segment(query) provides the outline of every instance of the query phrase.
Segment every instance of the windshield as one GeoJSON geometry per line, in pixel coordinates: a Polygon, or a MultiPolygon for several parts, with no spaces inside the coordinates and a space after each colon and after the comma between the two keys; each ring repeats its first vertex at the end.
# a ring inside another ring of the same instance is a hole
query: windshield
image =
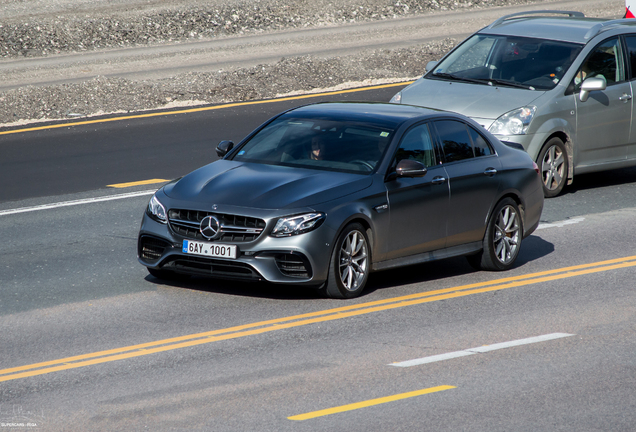
{"type": "Polygon", "coordinates": [[[384,153],[393,134],[393,130],[367,123],[324,119],[291,118],[285,116],[275,120],[262,129],[240,148],[232,159],[236,161],[253,162],[273,165],[292,166],[352,173],[369,173],[373,171],[384,153]]]}
{"type": "Polygon", "coordinates": [[[466,41],[435,67],[432,73],[428,74],[427,78],[447,79],[481,83],[489,85],[498,85],[525,88],[531,90],[549,90],[556,86],[581,50],[583,45],[556,41],[512,36],[489,35],[477,34],[466,41]]]}

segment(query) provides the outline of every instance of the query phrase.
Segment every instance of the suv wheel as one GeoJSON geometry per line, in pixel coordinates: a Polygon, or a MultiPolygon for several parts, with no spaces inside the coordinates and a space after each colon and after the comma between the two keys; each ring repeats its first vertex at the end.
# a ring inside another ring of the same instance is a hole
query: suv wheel
{"type": "Polygon", "coordinates": [[[560,139],[555,137],[549,140],[543,147],[539,155],[537,162],[540,169],[543,183],[544,195],[546,198],[554,197],[560,194],[567,181],[568,169],[568,158],[567,151],[564,144],[560,139]]]}

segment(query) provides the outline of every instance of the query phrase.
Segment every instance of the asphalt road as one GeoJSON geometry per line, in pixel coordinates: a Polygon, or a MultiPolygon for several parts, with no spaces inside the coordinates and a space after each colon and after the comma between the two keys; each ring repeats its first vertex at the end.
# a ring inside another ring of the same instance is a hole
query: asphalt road
{"type": "Polygon", "coordinates": [[[382,88],[322,95],[293,97],[284,99],[209,107],[198,110],[185,109],[169,111],[156,116],[144,117],[115,115],[109,118],[121,119],[108,122],[109,117],[54,124],[57,128],[28,131],[43,126],[37,125],[0,131],[0,147],[2,154],[0,161],[0,209],[2,202],[95,190],[114,184],[157,178],[166,179],[176,178],[217,159],[215,149],[219,141],[227,139],[237,142],[269,118],[283,111],[299,105],[323,101],[387,101],[404,86],[389,86],[382,88]]]}
{"type": "MultiPolygon", "coordinates": [[[[460,258],[374,274],[363,297],[349,301],[323,300],[310,291],[266,285],[217,282],[204,279],[166,285],[151,277],[135,259],[136,237],[141,215],[155,185],[141,185],[120,189],[106,188],[110,184],[175,177],[212,160],[217,140],[227,138],[236,140],[289,102],[262,104],[1,135],[0,252],[0,427],[53,430],[362,431],[462,430],[481,431],[633,431],[636,420],[636,294],[634,290],[636,243],[631,227],[636,217],[636,174],[630,169],[579,177],[565,195],[547,201],[541,228],[525,241],[516,267],[505,273],[475,272],[460,258]],[[425,358],[412,366],[396,363],[425,358]]],[[[378,99],[394,92],[395,88],[333,97],[378,99]]]]}

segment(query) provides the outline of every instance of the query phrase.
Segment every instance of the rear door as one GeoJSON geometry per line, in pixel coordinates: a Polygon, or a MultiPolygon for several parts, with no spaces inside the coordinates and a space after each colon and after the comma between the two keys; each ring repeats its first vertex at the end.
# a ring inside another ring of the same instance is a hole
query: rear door
{"type": "MultiPolygon", "coordinates": [[[[626,35],[625,39],[628,53],[628,60],[630,72],[630,84],[633,97],[634,95],[634,87],[636,84],[636,34],[626,35]]],[[[636,124],[632,123],[630,134],[629,145],[627,149],[627,159],[636,159],[636,124]]],[[[632,111],[634,102],[632,98],[632,111]]]]}
{"type": "Polygon", "coordinates": [[[577,124],[575,158],[575,166],[588,166],[619,161],[627,158],[627,148],[630,142],[630,134],[632,115],[632,84],[626,80],[624,56],[620,37],[613,37],[597,45],[583,63],[575,79],[577,124]],[[602,77],[606,78],[607,86],[605,90],[591,92],[587,101],[581,102],[578,96],[581,83],[591,77],[602,77]]]}
{"type": "Polygon", "coordinates": [[[437,136],[444,153],[444,166],[449,176],[450,186],[449,210],[447,221],[447,235],[446,248],[474,242],[482,242],[489,214],[494,205],[498,194],[500,183],[500,163],[494,151],[483,136],[471,126],[463,122],[455,120],[442,120],[434,122],[437,136]]]}

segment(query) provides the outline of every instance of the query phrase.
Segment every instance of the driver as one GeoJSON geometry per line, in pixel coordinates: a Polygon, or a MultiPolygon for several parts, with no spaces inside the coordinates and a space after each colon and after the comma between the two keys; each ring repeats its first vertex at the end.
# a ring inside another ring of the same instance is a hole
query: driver
{"type": "Polygon", "coordinates": [[[325,155],[326,139],[323,135],[317,135],[312,138],[310,157],[310,159],[315,160],[323,160],[325,155]]]}

